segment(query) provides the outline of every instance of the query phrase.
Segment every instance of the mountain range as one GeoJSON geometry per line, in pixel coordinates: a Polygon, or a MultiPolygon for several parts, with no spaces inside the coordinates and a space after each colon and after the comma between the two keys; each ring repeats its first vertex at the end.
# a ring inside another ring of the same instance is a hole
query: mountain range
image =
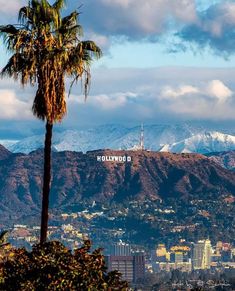
{"type": "MultiPolygon", "coordinates": [[[[205,128],[193,126],[186,123],[185,124],[173,125],[146,125],[144,128],[144,135],[145,149],[153,151],[161,151],[181,153],[188,152],[192,152],[205,154],[208,153],[235,150],[235,136],[226,133],[206,130],[205,128]]],[[[85,153],[92,150],[103,149],[124,150],[137,149],[140,143],[140,126],[129,128],[119,125],[104,125],[86,130],[68,130],[61,132],[55,132],[53,138],[53,147],[54,151],[81,151],[85,153]]],[[[17,153],[21,152],[26,154],[43,147],[44,137],[43,135],[35,135],[18,141],[8,140],[0,140],[0,143],[12,152],[17,153]]]]}
{"type": "MultiPolygon", "coordinates": [[[[99,201],[108,201],[139,200],[149,199],[151,200],[173,198],[180,202],[186,202],[192,199],[206,199],[210,196],[214,199],[221,199],[225,196],[233,195],[235,191],[235,173],[223,168],[211,159],[199,154],[176,154],[145,151],[126,151],[98,150],[85,153],[79,152],[53,152],[53,177],[50,203],[52,207],[70,212],[73,206],[79,204],[81,200],[88,199],[99,201]],[[132,157],[132,162],[127,163],[113,162],[97,162],[97,156],[125,156],[126,154],[132,157]]],[[[0,192],[0,216],[1,221],[11,218],[17,219],[23,215],[29,215],[39,211],[41,200],[42,175],[43,163],[43,150],[32,151],[29,155],[17,153],[15,154],[0,146],[0,181],[1,185],[0,192]]]]}
{"type": "Polygon", "coordinates": [[[205,132],[199,133],[192,136],[179,142],[164,145],[160,150],[160,151],[180,153],[193,153],[191,152],[198,153],[207,154],[213,152],[221,152],[225,151],[234,150],[235,148],[235,136],[230,135],[221,133],[215,131],[209,132],[205,132]]]}

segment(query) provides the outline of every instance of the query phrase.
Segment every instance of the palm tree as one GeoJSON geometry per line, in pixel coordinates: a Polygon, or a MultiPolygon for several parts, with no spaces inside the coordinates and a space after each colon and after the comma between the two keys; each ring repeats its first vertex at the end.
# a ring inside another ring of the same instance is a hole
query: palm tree
{"type": "Polygon", "coordinates": [[[61,14],[65,4],[65,0],[56,0],[52,6],[47,0],[30,0],[27,6],[23,7],[19,10],[18,25],[12,25],[0,26],[0,34],[3,38],[7,48],[12,54],[7,64],[2,70],[1,75],[11,77],[20,81],[23,86],[27,84],[37,85],[37,89],[32,108],[34,115],[45,122],[46,126],[44,152],[44,169],[42,199],[41,229],[40,240],[41,243],[45,242],[47,238],[49,198],[51,179],[51,148],[53,124],[57,122],[61,122],[66,113],[65,82],[66,77],[72,77],[71,87],[78,79],[82,79],[84,88],[85,98],[87,97],[90,79],[90,67],[93,57],[99,58],[101,55],[101,49],[92,41],[81,41],[82,32],[82,28],[78,21],[79,14],[76,10],[67,16],[62,17],[61,14]]]}
{"type": "Polygon", "coordinates": [[[4,248],[4,247],[9,245],[8,241],[7,243],[8,235],[8,231],[2,231],[0,234],[0,249],[4,248]]]}

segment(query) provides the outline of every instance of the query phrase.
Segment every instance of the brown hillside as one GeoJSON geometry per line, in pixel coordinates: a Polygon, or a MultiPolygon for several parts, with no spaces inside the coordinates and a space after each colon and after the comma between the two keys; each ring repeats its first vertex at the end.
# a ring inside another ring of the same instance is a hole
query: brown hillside
{"type": "MultiPolygon", "coordinates": [[[[76,205],[81,199],[88,198],[101,201],[110,200],[138,199],[142,200],[146,198],[155,199],[169,197],[173,197],[187,201],[197,196],[204,200],[209,195],[217,199],[222,195],[235,194],[235,173],[227,170],[205,156],[196,154],[177,154],[150,152],[100,150],[86,153],[62,152],[53,153],[53,176],[51,196],[51,206],[55,207],[64,208],[69,211],[70,204],[76,205]],[[132,157],[132,162],[127,163],[109,162],[96,162],[97,155],[117,156],[126,154],[132,157]]],[[[0,214],[5,217],[10,213],[13,218],[25,214],[31,214],[40,209],[41,197],[43,152],[39,150],[28,155],[18,154],[11,154],[0,162],[0,214]]]]}

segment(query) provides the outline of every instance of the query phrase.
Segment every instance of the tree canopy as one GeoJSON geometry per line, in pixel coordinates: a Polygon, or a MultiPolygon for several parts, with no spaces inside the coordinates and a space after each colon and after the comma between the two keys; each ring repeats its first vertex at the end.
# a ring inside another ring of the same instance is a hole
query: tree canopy
{"type": "Polygon", "coordinates": [[[108,273],[105,266],[105,261],[100,249],[90,252],[91,243],[87,239],[82,247],[77,249],[73,252],[57,241],[53,241],[42,244],[34,245],[31,252],[23,248],[14,250],[14,255],[9,259],[0,265],[2,272],[2,282],[0,279],[0,290],[53,290],[77,290],[90,291],[115,290],[122,291],[127,290],[128,285],[127,282],[121,280],[121,274],[116,271],[108,273]]]}

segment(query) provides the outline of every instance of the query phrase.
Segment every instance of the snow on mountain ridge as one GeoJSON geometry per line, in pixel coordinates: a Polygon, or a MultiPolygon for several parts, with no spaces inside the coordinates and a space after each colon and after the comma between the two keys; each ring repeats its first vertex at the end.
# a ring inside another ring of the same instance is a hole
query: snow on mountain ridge
{"type": "MultiPolygon", "coordinates": [[[[206,131],[202,128],[189,125],[186,122],[185,124],[175,125],[147,125],[144,127],[145,145],[146,149],[158,151],[189,152],[196,152],[205,153],[215,151],[235,149],[235,137],[233,136],[214,131],[206,131]]],[[[66,150],[73,151],[80,151],[85,152],[98,149],[132,149],[139,145],[140,139],[140,126],[137,126],[130,128],[120,125],[104,125],[86,130],[68,130],[61,132],[55,132],[53,135],[53,148],[58,151],[62,151],[66,150]]],[[[6,145],[7,149],[13,152],[20,152],[27,153],[43,147],[44,139],[44,135],[38,135],[26,138],[12,144],[6,145]]]]}
{"type": "Polygon", "coordinates": [[[217,152],[233,150],[235,149],[235,136],[230,135],[215,131],[210,131],[212,132],[205,131],[205,132],[197,134],[195,134],[188,138],[178,142],[171,144],[166,144],[159,150],[162,152],[188,153],[194,152],[195,153],[200,153],[204,154],[212,152],[217,152]]]}

